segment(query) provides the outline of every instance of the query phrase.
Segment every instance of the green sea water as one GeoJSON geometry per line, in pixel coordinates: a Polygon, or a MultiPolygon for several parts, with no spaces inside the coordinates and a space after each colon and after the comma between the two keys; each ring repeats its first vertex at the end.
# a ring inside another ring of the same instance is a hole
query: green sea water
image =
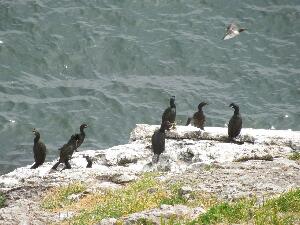
{"type": "Polygon", "coordinates": [[[159,124],[162,112],[168,105],[170,96],[176,95],[178,124],[185,124],[188,115],[193,113],[200,101],[207,101],[211,104],[205,108],[207,119],[207,126],[225,126],[232,114],[232,110],[227,106],[232,102],[238,103],[243,117],[243,127],[300,130],[300,0],[233,0],[229,1],[213,0],[108,0],[104,1],[88,0],[63,0],[59,1],[39,0],[0,0],[0,175],[18,167],[33,163],[32,147],[33,143],[32,127],[38,128],[48,149],[47,162],[58,156],[58,150],[69,138],[72,134],[79,131],[80,124],[84,122],[90,126],[86,130],[87,137],[80,149],[104,149],[115,145],[127,143],[130,132],[137,123],[159,124]],[[221,40],[227,26],[231,21],[248,30],[237,37],[226,41],[221,40]]]}

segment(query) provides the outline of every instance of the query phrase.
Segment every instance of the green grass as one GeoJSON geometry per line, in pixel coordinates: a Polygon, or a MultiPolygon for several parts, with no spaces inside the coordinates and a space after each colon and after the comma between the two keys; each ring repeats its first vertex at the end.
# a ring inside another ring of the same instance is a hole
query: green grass
{"type": "Polygon", "coordinates": [[[300,160],[300,152],[293,152],[288,158],[291,160],[300,160]]]}
{"type": "MultiPolygon", "coordinates": [[[[133,213],[158,207],[162,204],[170,204],[168,205],[183,204],[192,207],[202,206],[208,210],[196,219],[189,221],[189,218],[179,218],[174,215],[174,218],[161,218],[161,225],[175,225],[184,224],[188,225],[231,224],[247,224],[247,223],[259,225],[285,225],[300,224],[300,189],[292,190],[277,197],[269,199],[262,205],[257,205],[257,199],[253,198],[249,199],[241,199],[234,202],[218,202],[210,196],[197,192],[190,193],[191,199],[186,199],[180,195],[181,184],[177,183],[165,183],[158,180],[156,174],[146,174],[139,179],[119,189],[86,194],[77,201],[71,201],[67,198],[70,194],[83,192],[85,188],[84,184],[77,183],[51,190],[44,199],[42,206],[49,210],[58,212],[63,211],[73,211],[77,214],[72,218],[59,223],[61,224],[84,225],[95,224],[105,218],[116,218],[120,220],[116,224],[124,224],[120,217],[129,215],[133,213]]],[[[140,219],[137,224],[149,225],[153,224],[152,220],[140,219]]]]}
{"type": "Polygon", "coordinates": [[[115,190],[116,191],[109,190],[104,194],[100,194],[96,197],[99,201],[94,204],[94,207],[91,209],[81,213],[79,215],[72,219],[71,224],[93,224],[101,220],[101,219],[110,217],[117,218],[147,209],[155,208],[160,205],[161,201],[165,199],[172,199],[169,193],[165,191],[163,187],[154,177],[147,175],[140,180],[132,183],[127,186],[123,189],[115,190]]]}
{"type": "Polygon", "coordinates": [[[265,204],[261,206],[257,206],[255,199],[244,199],[237,201],[239,202],[231,203],[226,202],[218,204],[210,208],[206,213],[201,215],[196,220],[186,223],[190,225],[195,224],[205,224],[205,225],[221,223],[229,224],[240,223],[245,223],[250,222],[257,225],[291,225],[300,223],[300,189],[290,191],[284,194],[279,197],[268,200],[265,204]]]}
{"type": "Polygon", "coordinates": [[[73,194],[77,194],[82,192],[87,189],[86,188],[84,184],[80,183],[72,183],[67,186],[59,188],[55,188],[49,191],[49,192],[44,198],[42,202],[41,206],[46,209],[52,209],[54,210],[60,208],[64,208],[64,207],[72,204],[72,200],[68,199],[69,196],[73,194]]]}
{"type": "MultiPolygon", "coordinates": [[[[170,204],[168,205],[180,204],[201,204],[205,205],[214,202],[208,196],[201,193],[190,193],[194,196],[191,201],[183,198],[180,194],[181,185],[177,183],[175,184],[170,184],[159,181],[156,174],[148,173],[150,174],[145,174],[138,180],[128,184],[120,189],[112,190],[104,190],[100,192],[87,194],[76,202],[69,202],[67,197],[72,193],[84,190],[73,185],[66,187],[60,187],[47,193],[42,204],[45,209],[56,212],[69,211],[76,212],[76,216],[59,224],[76,224],[80,225],[87,224],[94,224],[100,221],[104,218],[119,218],[133,213],[158,207],[162,204],[170,204]]],[[[147,220],[141,220],[138,224],[152,224],[152,222],[147,220]]],[[[170,224],[169,219],[163,224],[170,224]]],[[[176,220],[172,220],[171,224],[174,224],[176,220]]],[[[118,224],[122,224],[121,219],[118,224]]]]}
{"type": "Polygon", "coordinates": [[[3,193],[0,192],[0,208],[2,208],[5,204],[6,199],[3,193]]]}
{"type": "Polygon", "coordinates": [[[179,192],[182,185],[177,183],[172,185],[171,184],[170,191],[170,195],[162,199],[161,198],[160,204],[172,205],[181,204],[185,204],[187,203],[187,199],[183,198],[183,196],[181,196],[179,192]]]}

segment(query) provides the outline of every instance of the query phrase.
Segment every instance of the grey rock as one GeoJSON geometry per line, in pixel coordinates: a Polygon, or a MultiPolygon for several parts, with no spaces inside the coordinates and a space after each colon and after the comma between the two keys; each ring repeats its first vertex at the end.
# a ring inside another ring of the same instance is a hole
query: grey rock
{"type": "Polygon", "coordinates": [[[138,177],[136,175],[122,174],[118,174],[114,175],[111,179],[111,181],[115,183],[120,184],[131,182],[137,179],[138,177]]]}
{"type": "Polygon", "coordinates": [[[191,198],[191,193],[192,195],[193,191],[192,187],[188,186],[183,186],[177,191],[180,193],[178,193],[182,198],[189,199],[191,198]]]}
{"type": "Polygon", "coordinates": [[[122,217],[120,220],[124,222],[124,224],[130,225],[133,224],[137,224],[138,222],[145,221],[151,221],[152,224],[160,224],[162,218],[166,224],[168,220],[175,217],[176,218],[180,218],[184,217],[191,218],[195,218],[206,211],[202,208],[200,207],[194,208],[190,208],[184,205],[161,205],[160,208],[157,208],[140,212],[131,214],[127,217],[122,217]]]}
{"type": "Polygon", "coordinates": [[[117,223],[117,219],[113,218],[106,218],[104,219],[103,219],[100,221],[101,222],[94,225],[116,225],[117,223]]]}

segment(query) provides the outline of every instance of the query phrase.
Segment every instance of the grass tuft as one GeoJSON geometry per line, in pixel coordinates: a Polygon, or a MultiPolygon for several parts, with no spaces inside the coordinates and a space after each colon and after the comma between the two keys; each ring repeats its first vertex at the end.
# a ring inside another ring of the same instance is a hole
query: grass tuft
{"type": "Polygon", "coordinates": [[[42,202],[41,206],[46,209],[51,209],[49,210],[57,211],[57,209],[63,208],[66,206],[71,205],[73,201],[70,199],[68,199],[69,196],[73,194],[77,194],[82,192],[86,190],[85,184],[81,183],[72,183],[67,186],[58,188],[54,188],[49,191],[42,201],[42,202]]]}
{"type": "Polygon", "coordinates": [[[206,213],[201,215],[195,220],[186,223],[190,225],[195,224],[205,224],[205,225],[221,223],[227,223],[229,224],[250,222],[257,225],[265,225],[272,224],[285,225],[300,224],[300,189],[296,190],[290,191],[276,198],[270,199],[262,206],[258,206],[255,199],[242,199],[237,202],[233,203],[224,202],[226,203],[220,203],[210,208],[206,213]]]}
{"type": "Polygon", "coordinates": [[[187,202],[187,200],[180,194],[180,190],[182,186],[181,184],[172,184],[170,188],[170,194],[165,198],[161,199],[160,204],[172,205],[181,204],[186,204],[187,202]]]}
{"type": "Polygon", "coordinates": [[[300,160],[300,152],[293,152],[288,158],[288,159],[293,160],[300,160]]]}
{"type": "MultiPolygon", "coordinates": [[[[129,215],[133,213],[151,209],[159,207],[162,204],[168,204],[172,205],[177,204],[187,204],[191,203],[180,195],[181,184],[170,184],[157,180],[157,174],[149,173],[145,174],[138,180],[128,184],[122,188],[114,190],[107,190],[100,192],[86,194],[76,202],[69,202],[67,196],[75,192],[69,190],[75,190],[82,191],[83,189],[74,188],[77,186],[60,187],[49,192],[45,198],[42,204],[43,207],[52,211],[72,211],[76,213],[74,217],[59,224],[85,224],[87,225],[96,223],[105,218],[114,218],[119,219],[123,216],[129,215]]],[[[193,198],[192,203],[202,204],[211,203],[208,195],[193,193],[193,198]]],[[[138,224],[152,224],[152,222],[148,220],[141,220],[138,224]]],[[[122,219],[117,223],[122,225],[122,219]]],[[[170,224],[170,222],[165,222],[165,224],[170,224]]]]}
{"type": "Polygon", "coordinates": [[[0,192],[0,208],[4,207],[6,199],[3,193],[0,192]]]}

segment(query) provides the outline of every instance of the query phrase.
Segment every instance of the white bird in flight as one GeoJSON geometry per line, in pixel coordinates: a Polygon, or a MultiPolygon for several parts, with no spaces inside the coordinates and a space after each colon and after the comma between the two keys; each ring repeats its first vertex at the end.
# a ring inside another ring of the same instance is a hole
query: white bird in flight
{"type": "Polygon", "coordinates": [[[224,35],[223,40],[227,40],[232,38],[238,35],[242,32],[246,30],[247,29],[241,28],[239,29],[235,24],[231,23],[227,28],[227,30],[225,36],[224,35]]]}

